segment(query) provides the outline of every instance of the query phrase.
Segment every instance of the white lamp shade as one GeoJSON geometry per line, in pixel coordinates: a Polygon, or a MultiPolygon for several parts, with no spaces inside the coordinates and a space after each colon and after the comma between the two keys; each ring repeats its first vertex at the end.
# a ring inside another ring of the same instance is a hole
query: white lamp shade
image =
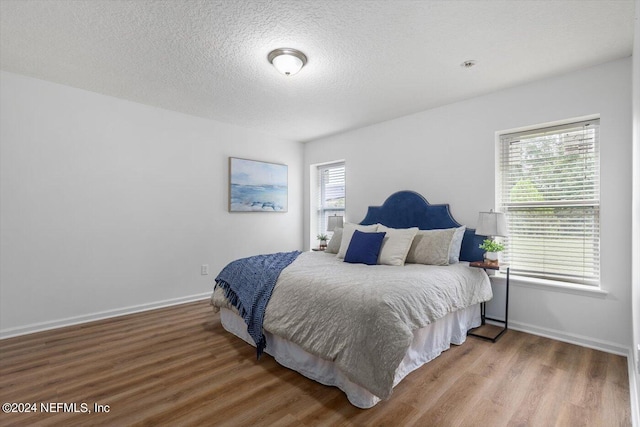
{"type": "Polygon", "coordinates": [[[507,232],[506,219],[504,213],[491,211],[489,212],[479,212],[478,224],[476,230],[476,234],[487,236],[507,236],[507,232]]]}
{"type": "Polygon", "coordinates": [[[329,216],[328,219],[327,231],[333,231],[337,228],[339,228],[343,227],[343,216],[339,216],[335,215],[333,216],[329,216]]]}
{"type": "Polygon", "coordinates": [[[289,54],[282,54],[275,57],[272,61],[274,67],[281,73],[287,75],[293,75],[299,72],[303,65],[303,61],[297,57],[289,54]]]}

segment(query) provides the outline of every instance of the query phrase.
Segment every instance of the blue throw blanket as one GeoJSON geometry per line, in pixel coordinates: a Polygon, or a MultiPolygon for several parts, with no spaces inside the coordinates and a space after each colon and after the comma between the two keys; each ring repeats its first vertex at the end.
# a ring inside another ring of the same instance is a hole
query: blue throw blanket
{"type": "Polygon", "coordinates": [[[226,266],[215,279],[217,285],[225,291],[225,296],[232,305],[236,307],[248,326],[248,332],[256,344],[258,359],[266,348],[266,339],[263,333],[263,322],[265,310],[280,273],[297,258],[301,252],[294,251],[263,255],[258,255],[233,261],[226,266]]]}

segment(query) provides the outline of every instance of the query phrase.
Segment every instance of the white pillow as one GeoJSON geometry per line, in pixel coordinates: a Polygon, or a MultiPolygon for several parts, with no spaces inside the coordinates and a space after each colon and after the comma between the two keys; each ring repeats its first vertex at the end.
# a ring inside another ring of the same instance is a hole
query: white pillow
{"type": "Polygon", "coordinates": [[[367,225],[362,225],[350,223],[345,223],[343,227],[342,237],[339,250],[337,254],[338,258],[344,259],[345,255],[350,243],[355,230],[358,230],[362,232],[376,232],[379,224],[367,225]]]}
{"type": "Polygon", "coordinates": [[[389,228],[383,225],[379,225],[377,231],[380,232],[387,232],[383,240],[378,260],[378,264],[400,266],[404,265],[406,257],[416,234],[419,230],[417,227],[405,229],[397,229],[389,228]]]}
{"type": "Polygon", "coordinates": [[[456,231],[455,227],[450,229],[426,230],[420,230],[416,235],[406,258],[406,262],[430,265],[449,265],[449,256],[453,238],[456,231]]]}
{"type": "Polygon", "coordinates": [[[462,226],[457,228],[456,227],[453,237],[450,248],[449,257],[449,264],[454,264],[459,262],[459,258],[460,254],[462,241],[466,230],[466,226],[462,226]]]}
{"type": "Polygon", "coordinates": [[[334,230],[334,231],[332,236],[325,250],[326,253],[330,253],[337,254],[339,250],[341,245],[341,241],[343,233],[343,228],[339,227],[334,230]]]}

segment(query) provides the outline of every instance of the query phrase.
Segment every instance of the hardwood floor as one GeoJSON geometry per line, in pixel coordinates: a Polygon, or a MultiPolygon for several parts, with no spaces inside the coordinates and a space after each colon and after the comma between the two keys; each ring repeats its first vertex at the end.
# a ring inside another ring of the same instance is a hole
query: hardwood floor
{"type": "Polygon", "coordinates": [[[0,426],[145,425],[214,425],[218,426],[319,425],[512,426],[630,426],[630,403],[626,358],[515,331],[508,331],[496,344],[471,337],[461,346],[454,346],[432,362],[412,373],[395,388],[391,398],[366,411],[353,407],[339,389],[321,385],[279,365],[268,354],[255,361],[255,349],[225,331],[207,301],[193,303],[34,334],[0,341],[0,402],[36,403],[37,413],[0,413],[0,426]],[[103,405],[103,412],[95,412],[94,404],[103,405]],[[45,408],[59,412],[43,413],[45,408]]]}

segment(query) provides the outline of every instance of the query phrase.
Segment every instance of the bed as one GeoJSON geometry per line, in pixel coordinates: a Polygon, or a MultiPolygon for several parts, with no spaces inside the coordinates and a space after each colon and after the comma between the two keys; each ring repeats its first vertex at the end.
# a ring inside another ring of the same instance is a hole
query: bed
{"type": "MultiPolygon", "coordinates": [[[[467,331],[480,325],[480,303],[492,298],[489,280],[484,270],[469,267],[468,262],[482,259],[482,252],[478,247],[484,237],[454,221],[447,204],[431,205],[418,193],[403,190],[392,195],[380,206],[370,206],[366,216],[358,225],[345,225],[337,254],[324,252],[306,252],[298,254],[278,274],[263,315],[263,321],[260,328],[267,347],[263,349],[282,365],[323,384],[340,388],[355,407],[369,408],[391,396],[393,387],[411,372],[438,356],[452,344],[461,345],[466,339],[467,331]],[[355,248],[360,239],[366,239],[368,249],[373,238],[382,242],[375,266],[354,259],[355,248]],[[398,251],[388,252],[398,241],[398,235],[409,241],[410,249],[399,259],[394,258],[398,251]],[[441,241],[454,243],[439,251],[441,241]]],[[[219,310],[222,325],[229,332],[255,346],[257,341],[255,333],[245,320],[245,311],[234,306],[232,297],[217,283],[212,296],[213,310],[219,310]]]]}

